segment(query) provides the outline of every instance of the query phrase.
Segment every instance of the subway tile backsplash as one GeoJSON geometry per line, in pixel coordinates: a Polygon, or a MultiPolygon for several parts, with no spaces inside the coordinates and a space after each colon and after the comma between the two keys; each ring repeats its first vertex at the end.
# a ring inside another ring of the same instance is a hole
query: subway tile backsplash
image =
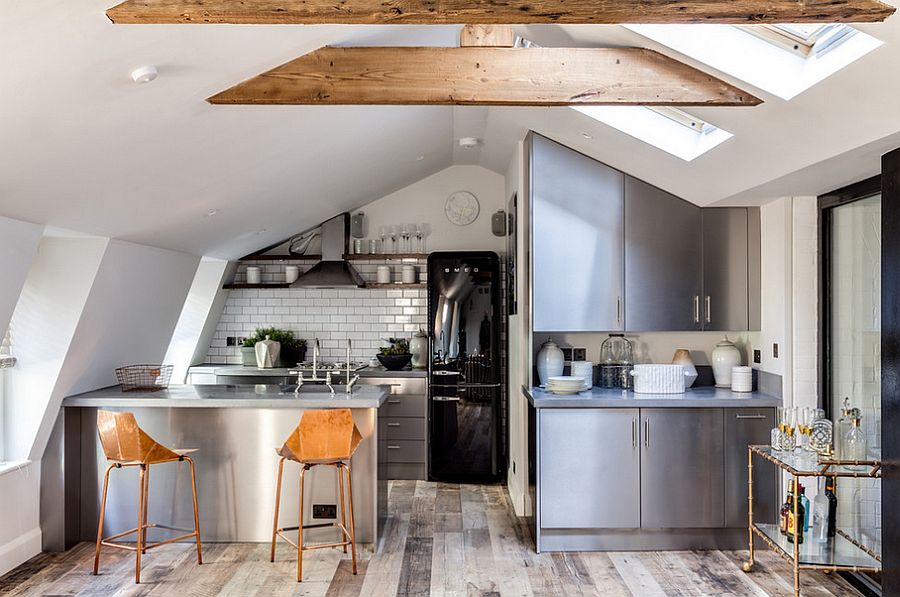
{"type": "Polygon", "coordinates": [[[255,328],[273,326],[291,330],[297,337],[307,339],[319,338],[322,358],[328,360],[342,360],[345,355],[347,337],[353,339],[354,360],[365,360],[374,355],[387,337],[410,337],[421,327],[425,326],[427,315],[427,297],[425,288],[371,289],[239,289],[231,290],[208,353],[207,362],[215,364],[241,364],[240,346],[226,347],[226,337],[231,336],[245,337],[254,333],[255,328]]]}

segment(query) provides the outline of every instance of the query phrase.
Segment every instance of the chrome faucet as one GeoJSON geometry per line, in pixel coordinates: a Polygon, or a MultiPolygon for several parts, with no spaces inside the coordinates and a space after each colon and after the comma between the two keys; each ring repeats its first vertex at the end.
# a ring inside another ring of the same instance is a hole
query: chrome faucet
{"type": "Polygon", "coordinates": [[[328,388],[329,389],[332,396],[334,396],[335,392],[335,391],[332,385],[332,376],[331,371],[327,371],[326,373],[325,384],[328,388]]]}
{"type": "Polygon", "coordinates": [[[347,340],[346,365],[345,392],[348,394],[352,393],[353,385],[359,380],[359,375],[352,376],[351,356],[352,348],[352,341],[349,337],[347,340]]]}
{"type": "Polygon", "coordinates": [[[319,340],[316,336],[313,343],[313,349],[312,380],[318,380],[317,372],[318,366],[318,358],[320,354],[320,345],[319,340]]]}

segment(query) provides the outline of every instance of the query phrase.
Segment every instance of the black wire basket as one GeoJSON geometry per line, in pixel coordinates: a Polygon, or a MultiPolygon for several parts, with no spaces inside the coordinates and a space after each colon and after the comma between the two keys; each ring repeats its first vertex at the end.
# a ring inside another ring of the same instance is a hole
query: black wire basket
{"type": "Polygon", "coordinates": [[[173,370],[173,365],[157,364],[140,364],[121,367],[115,370],[118,382],[123,392],[150,391],[159,391],[167,388],[169,384],[173,370]]]}

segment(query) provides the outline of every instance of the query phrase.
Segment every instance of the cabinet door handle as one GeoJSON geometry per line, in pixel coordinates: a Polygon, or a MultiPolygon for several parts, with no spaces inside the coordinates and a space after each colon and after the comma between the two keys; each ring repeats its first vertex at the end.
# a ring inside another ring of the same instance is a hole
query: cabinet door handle
{"type": "Polygon", "coordinates": [[[621,315],[621,297],[617,297],[616,302],[616,322],[620,324],[622,320],[621,315]]]}
{"type": "Polygon", "coordinates": [[[632,442],[633,448],[637,448],[637,427],[638,423],[636,418],[633,418],[632,423],[632,442]]]}
{"type": "Polygon", "coordinates": [[[645,418],[644,425],[644,443],[645,447],[650,448],[650,420],[645,418]]]}
{"type": "Polygon", "coordinates": [[[698,294],[693,297],[693,315],[694,323],[700,323],[700,298],[698,294]]]}
{"type": "Polygon", "coordinates": [[[706,305],[706,323],[711,323],[711,298],[708,294],[705,299],[706,305]]]}
{"type": "Polygon", "coordinates": [[[736,414],[735,417],[738,420],[763,420],[767,418],[767,416],[763,414],[756,414],[752,415],[744,414],[736,414]]]}
{"type": "Polygon", "coordinates": [[[386,425],[389,427],[400,427],[401,424],[396,422],[390,422],[386,425]]]}
{"type": "Polygon", "coordinates": [[[393,450],[400,449],[400,446],[398,445],[388,445],[387,448],[393,450]]]}
{"type": "Polygon", "coordinates": [[[390,404],[400,404],[401,402],[402,401],[398,399],[394,399],[392,400],[390,399],[386,401],[390,404]]]}

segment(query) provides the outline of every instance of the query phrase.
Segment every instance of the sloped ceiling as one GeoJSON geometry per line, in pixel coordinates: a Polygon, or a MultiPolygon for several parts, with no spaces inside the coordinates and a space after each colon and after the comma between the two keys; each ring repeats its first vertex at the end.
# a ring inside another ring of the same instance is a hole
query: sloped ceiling
{"type": "MultiPolygon", "coordinates": [[[[688,164],[566,108],[209,106],[205,97],[322,45],[455,45],[459,27],[371,26],[113,26],[103,14],[112,3],[104,0],[31,0],[0,3],[0,215],[198,254],[232,258],[273,243],[343,210],[352,209],[455,163],[477,163],[504,174],[515,144],[530,127],[694,202],[705,205],[737,197],[746,203],[762,200],[770,182],[797,195],[823,192],[822,185],[861,179],[860,159],[828,168],[830,178],[791,175],[900,132],[900,79],[900,20],[859,27],[887,42],[883,47],[788,103],[749,87],[768,102],[761,107],[694,109],[697,115],[736,134],[732,140],[688,164]],[[161,74],[152,84],[136,85],[130,79],[130,71],[145,64],[156,64],[161,74]],[[459,135],[483,138],[481,147],[463,151],[453,144],[459,135]]],[[[619,26],[531,26],[516,30],[541,45],[578,46],[639,45],[679,56],[619,26]]]]}

